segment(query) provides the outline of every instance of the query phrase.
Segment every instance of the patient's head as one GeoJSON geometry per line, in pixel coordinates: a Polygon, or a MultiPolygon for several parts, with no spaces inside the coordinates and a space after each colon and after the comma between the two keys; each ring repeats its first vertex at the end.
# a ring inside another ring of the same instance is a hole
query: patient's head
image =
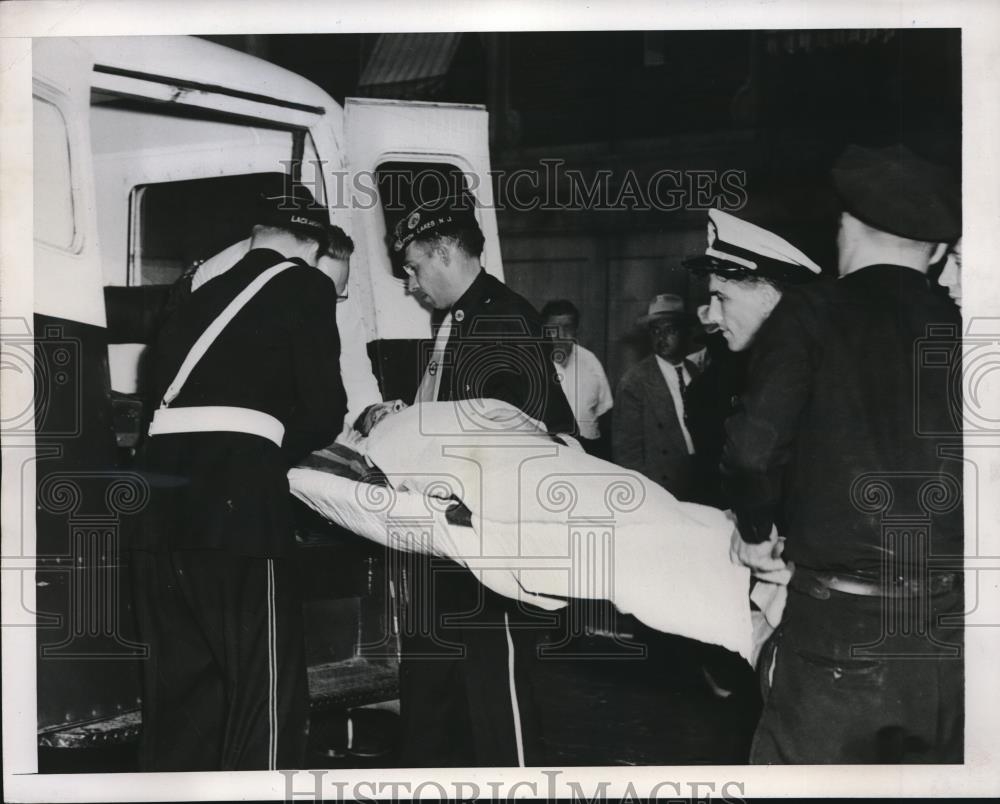
{"type": "Polygon", "coordinates": [[[354,425],[354,429],[364,436],[368,436],[373,428],[386,417],[400,411],[408,406],[401,400],[393,400],[386,402],[373,404],[366,408],[358,418],[354,425]]]}
{"type": "Polygon", "coordinates": [[[387,406],[377,406],[371,413],[369,417],[368,430],[369,431],[383,419],[393,413],[398,412],[387,406]]]}

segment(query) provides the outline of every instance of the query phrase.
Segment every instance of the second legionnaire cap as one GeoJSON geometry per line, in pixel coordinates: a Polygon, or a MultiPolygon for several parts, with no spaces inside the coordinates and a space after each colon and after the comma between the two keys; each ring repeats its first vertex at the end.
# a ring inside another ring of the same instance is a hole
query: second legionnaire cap
{"type": "Polygon", "coordinates": [[[904,145],[875,148],[850,145],[838,159],[832,169],[833,184],[847,211],[863,222],[873,227],[904,238],[928,242],[948,242],[957,240],[961,233],[961,193],[957,182],[949,169],[920,158],[904,145]]]}
{"type": "Polygon", "coordinates": [[[317,202],[307,187],[289,177],[276,175],[275,180],[258,195],[257,223],[269,225],[315,235],[325,242],[329,235],[330,219],[327,209],[317,202]]]}
{"type": "Polygon", "coordinates": [[[392,241],[392,248],[395,253],[401,253],[411,241],[438,235],[446,235],[460,229],[479,228],[473,200],[467,195],[441,197],[415,207],[402,217],[396,224],[392,241]]]}
{"type": "Polygon", "coordinates": [[[736,277],[758,276],[782,282],[799,282],[811,279],[821,273],[821,268],[800,250],[773,232],[718,209],[709,209],[708,244],[704,254],[684,260],[684,266],[699,273],[715,273],[723,276],[736,277]]]}

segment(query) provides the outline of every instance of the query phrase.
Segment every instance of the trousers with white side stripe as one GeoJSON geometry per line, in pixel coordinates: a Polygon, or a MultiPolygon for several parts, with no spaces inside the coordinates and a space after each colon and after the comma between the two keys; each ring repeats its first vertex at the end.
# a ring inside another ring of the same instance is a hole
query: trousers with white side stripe
{"type": "Polygon", "coordinates": [[[484,587],[471,572],[447,560],[415,554],[408,565],[411,571],[402,613],[400,684],[401,763],[408,767],[513,767],[537,764],[541,739],[533,678],[538,668],[537,648],[542,635],[552,630],[554,620],[551,613],[523,606],[484,587]],[[422,632],[416,624],[420,619],[431,624],[430,632],[422,632]]]}
{"type": "Polygon", "coordinates": [[[301,605],[293,560],[236,555],[220,550],[182,550],[165,553],[137,551],[132,554],[136,606],[141,639],[149,645],[150,657],[144,664],[143,723],[139,762],[143,771],[252,770],[303,767],[308,726],[308,695],[301,605]]]}

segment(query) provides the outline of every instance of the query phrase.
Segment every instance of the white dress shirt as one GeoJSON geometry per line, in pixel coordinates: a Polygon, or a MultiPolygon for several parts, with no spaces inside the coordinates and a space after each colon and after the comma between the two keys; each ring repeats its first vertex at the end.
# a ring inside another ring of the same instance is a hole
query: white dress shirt
{"type": "Polygon", "coordinates": [[[592,352],[574,343],[565,366],[553,361],[556,368],[556,374],[578,425],[581,437],[592,440],[600,438],[598,418],[613,407],[612,395],[606,375],[600,361],[592,352]]]}
{"type": "Polygon", "coordinates": [[[438,401],[445,354],[452,329],[452,315],[449,311],[438,329],[431,357],[415,396],[415,402],[434,402],[438,401]]]}
{"type": "Polygon", "coordinates": [[[689,456],[694,454],[694,445],[684,420],[684,404],[677,369],[680,368],[684,377],[685,387],[690,384],[692,377],[683,362],[676,365],[669,362],[657,355],[656,359],[662,374],[666,382],[672,398],[680,427],[686,444],[689,456]]]}

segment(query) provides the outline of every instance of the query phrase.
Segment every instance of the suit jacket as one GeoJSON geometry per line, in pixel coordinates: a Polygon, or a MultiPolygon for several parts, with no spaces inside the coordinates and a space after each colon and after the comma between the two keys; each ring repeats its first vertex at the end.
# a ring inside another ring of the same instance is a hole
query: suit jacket
{"type": "MultiPolygon", "coordinates": [[[[545,424],[550,432],[576,434],[575,419],[556,376],[556,371],[551,359],[551,342],[543,336],[541,319],[530,303],[484,270],[451,309],[452,328],[444,358],[438,402],[480,398],[495,398],[514,405],[545,424]]],[[[432,348],[431,343],[428,347],[428,359],[432,348]]]]}
{"type": "MultiPolygon", "coordinates": [[[[681,500],[688,499],[693,492],[694,470],[693,457],[689,454],[673,400],[654,353],[643,359],[627,371],[618,385],[616,396],[613,436],[613,460],[623,467],[637,471],[664,487],[681,500]]],[[[697,370],[689,363],[685,363],[692,378],[697,370]]]]}
{"type": "MultiPolygon", "coordinates": [[[[221,333],[192,372],[171,407],[214,405],[245,407],[272,415],[286,428],[282,448],[259,436],[229,432],[168,434],[147,438],[140,461],[152,485],[153,498],[137,548],[170,549],[217,548],[247,555],[282,556],[295,548],[286,471],[305,455],[332,442],[341,429],[347,402],[340,376],[335,285],[319,271],[303,263],[276,276],[255,295],[221,333]]],[[[281,254],[267,249],[254,249],[227,273],[210,281],[171,315],[152,350],[155,405],[159,402],[193,343],[234,297],[264,270],[284,260],[281,254]]]]}
{"type": "Polygon", "coordinates": [[[925,276],[912,268],[875,264],[838,279],[788,291],[756,335],[741,411],[729,419],[722,467],[724,480],[745,541],[765,541],[773,523],[787,539],[783,556],[802,566],[822,570],[880,573],[888,556],[918,564],[929,556],[960,556],[963,548],[961,386],[952,373],[961,363],[961,320],[956,306],[932,292],[925,276]],[[907,526],[883,532],[885,517],[909,517],[907,526]],[[905,544],[925,537],[928,542],[923,548],[905,544]]]}

